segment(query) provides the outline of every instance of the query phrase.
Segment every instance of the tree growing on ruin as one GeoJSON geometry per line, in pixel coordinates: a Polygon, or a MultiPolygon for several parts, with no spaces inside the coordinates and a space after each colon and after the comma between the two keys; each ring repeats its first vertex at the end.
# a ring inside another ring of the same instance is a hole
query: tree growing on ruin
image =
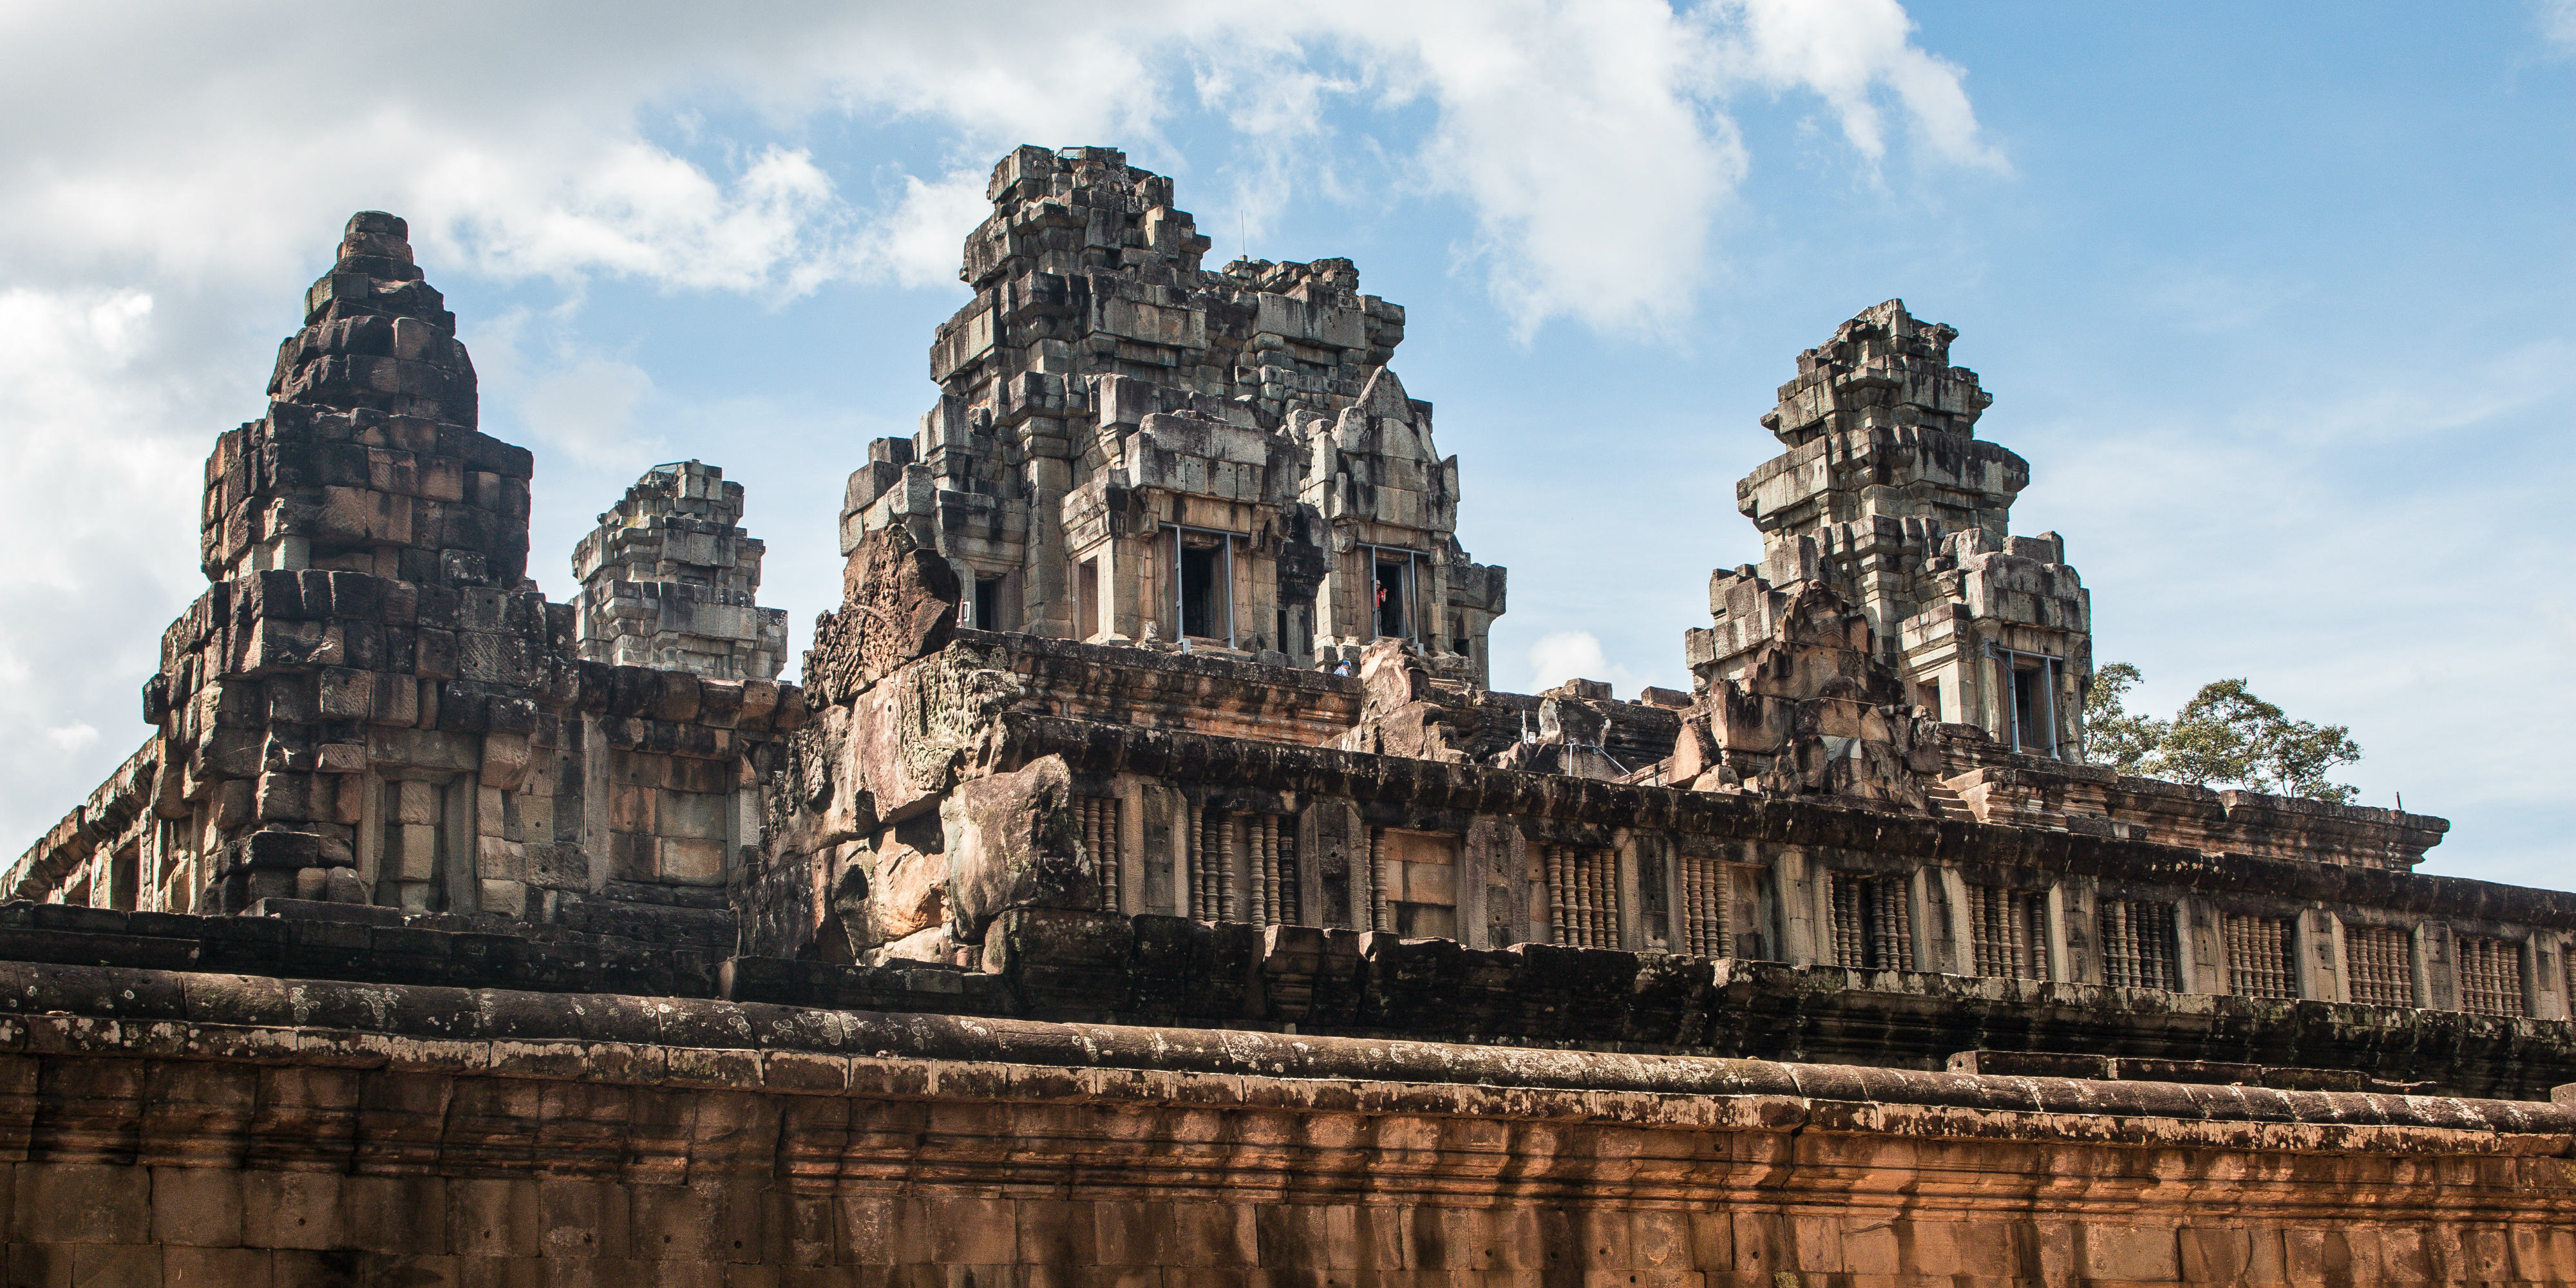
{"type": "Polygon", "coordinates": [[[2356,789],[2329,781],[2331,771],[2358,761],[2362,753],[2346,726],[2291,720],[2281,708],[2252,693],[2242,677],[2207,683],[2169,720],[2127,711],[2124,698],[2143,676],[2134,664],[2113,663],[2097,670],[2085,704],[2087,760],[2132,774],[2203,786],[2230,786],[2333,803],[2349,803],[2356,789]]]}

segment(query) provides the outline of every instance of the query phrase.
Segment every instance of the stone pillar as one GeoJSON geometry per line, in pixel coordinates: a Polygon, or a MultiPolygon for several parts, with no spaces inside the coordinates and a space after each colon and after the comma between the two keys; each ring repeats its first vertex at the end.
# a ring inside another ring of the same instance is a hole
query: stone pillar
{"type": "Polygon", "coordinates": [[[2348,987],[2344,984],[2339,921],[2323,907],[2312,907],[2301,912],[2295,920],[2293,958],[2296,965],[2296,985],[2300,998],[2329,1001],[2348,1000],[2348,987]]]}
{"type": "Polygon", "coordinates": [[[1809,862],[1802,849],[1784,846],[1773,858],[1774,885],[1781,922],[1779,929],[1782,959],[1792,965],[1809,965],[1822,961],[1827,941],[1823,927],[1830,925],[1830,893],[1819,888],[1827,884],[1809,862]]]}
{"type": "MultiPolygon", "coordinates": [[[[1965,878],[1955,868],[1945,867],[1923,869],[1926,886],[1938,893],[1945,942],[1935,943],[1932,952],[1918,957],[1924,969],[1963,975],[1975,975],[1974,930],[1965,878]]],[[[1928,914],[1917,918],[1918,924],[1928,925],[1933,919],[1928,914]]]]}
{"type": "Polygon", "coordinates": [[[2417,925],[2414,936],[2418,1005],[2436,1009],[2458,1009],[2459,992],[2455,966],[2451,927],[2440,921],[2427,921],[2417,925]]]}

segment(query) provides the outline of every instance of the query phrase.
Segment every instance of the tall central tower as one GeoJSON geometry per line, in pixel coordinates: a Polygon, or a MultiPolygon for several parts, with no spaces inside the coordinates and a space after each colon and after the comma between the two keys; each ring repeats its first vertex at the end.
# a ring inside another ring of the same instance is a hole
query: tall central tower
{"type": "Polygon", "coordinates": [[[1403,335],[1404,310],[1360,291],[1349,260],[1200,267],[1210,242],[1173,203],[1172,180],[1130,166],[1118,150],[1021,148],[997,165],[988,191],[995,210],[966,240],[961,274],[976,296],[937,332],[929,370],[943,392],[912,438],[880,440],[850,482],[841,523],[845,554],[871,529],[898,522],[957,566],[967,625],[1105,643],[1178,642],[1299,666],[1327,663],[1385,635],[1412,639],[1442,671],[1484,682],[1489,623],[1504,610],[1504,570],[1474,563],[1455,540],[1458,464],[1434,449],[1431,404],[1410,398],[1387,364],[1403,335]]]}

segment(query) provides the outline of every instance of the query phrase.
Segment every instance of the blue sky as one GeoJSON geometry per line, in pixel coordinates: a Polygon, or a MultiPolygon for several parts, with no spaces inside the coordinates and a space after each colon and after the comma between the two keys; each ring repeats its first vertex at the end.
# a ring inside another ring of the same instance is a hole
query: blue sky
{"type": "Polygon", "coordinates": [[[2567,888],[2571,755],[2554,717],[2572,705],[2568,407],[2576,390],[2576,9],[2566,4],[2101,6],[1744,0],[1690,8],[1602,3],[1328,6],[1255,24],[1189,6],[774,7],[713,22],[685,5],[533,10],[465,4],[392,16],[347,7],[0,9],[0,110],[29,127],[0,142],[0,447],[22,502],[1,518],[0,837],[32,840],[140,741],[135,698],[163,623],[194,594],[197,466],[217,431],[257,415],[271,352],[353,208],[404,213],[483,373],[485,428],[538,451],[534,575],[563,598],[571,543],[645,466],[698,456],[749,486],[749,527],[772,547],[764,595],[803,630],[837,593],[834,508],[869,438],[908,431],[933,394],[923,369],[930,329],[965,299],[953,266],[991,161],[1015,143],[1112,145],[1171,175],[1222,258],[1345,256],[1410,318],[1396,366],[1464,467],[1463,543],[1512,571],[1511,611],[1495,629],[1496,684],[1527,689],[1573,675],[1680,686],[1679,632],[1704,621],[1707,571],[1756,556],[1731,484],[1778,447],[1755,423],[1800,350],[1889,296],[1962,331],[1954,353],[1997,397],[1979,430],[2033,462],[2015,530],[2058,530],[2094,593],[2097,656],[2145,668],[2144,706],[2168,712],[2202,681],[2236,675],[2303,718],[2348,723],[2368,754],[2348,781],[2456,824],[2425,870],[2567,888]]]}

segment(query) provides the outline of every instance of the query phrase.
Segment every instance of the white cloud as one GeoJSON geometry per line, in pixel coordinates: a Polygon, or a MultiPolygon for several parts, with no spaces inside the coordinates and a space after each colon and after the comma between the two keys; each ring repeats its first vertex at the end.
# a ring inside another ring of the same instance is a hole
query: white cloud
{"type": "Polygon", "coordinates": [[[1914,25],[1898,0],[1726,0],[1745,19],[1741,38],[1732,42],[1727,65],[1773,89],[1807,89],[1825,98],[1837,113],[1844,134],[1853,147],[1874,165],[1887,151],[1879,91],[1890,93],[1925,139],[1937,152],[1957,162],[1995,169],[2006,168],[2002,155],[1981,135],[1964,88],[1962,69],[1911,44],[1914,25]]]}
{"type": "Polygon", "coordinates": [[[1707,231],[1747,165],[1722,99],[1730,79],[1821,94],[1867,159],[1885,152],[1879,97],[1888,97],[1942,156],[1991,162],[1953,68],[1912,45],[1910,22],[1894,0],[1839,0],[1827,8],[1765,0],[1677,10],[1655,0],[1322,5],[1281,14],[1144,3],[1105,13],[1032,3],[949,6],[794,4],[722,13],[656,4],[604,24],[565,8],[464,3],[367,14],[301,8],[18,14],[0,68],[0,113],[59,127],[13,131],[0,153],[21,180],[0,186],[0,219],[14,229],[0,271],[95,271],[268,281],[310,252],[314,229],[363,204],[407,215],[424,247],[498,275],[618,274],[689,288],[806,291],[842,275],[914,283],[977,218],[969,169],[908,183],[891,209],[852,202],[799,137],[808,123],[850,113],[920,119],[947,131],[973,164],[1017,141],[1128,141],[1147,153],[1172,153],[1160,130],[1190,98],[1221,112],[1271,191],[1285,179],[1277,158],[1322,134],[1325,109],[1373,89],[1378,108],[1428,103],[1436,114],[1413,162],[1421,185],[1465,200],[1483,232],[1482,259],[1499,295],[1529,326],[1554,316],[1619,328],[1679,318],[1705,272],[1707,231]],[[752,111],[776,137],[673,151],[654,131],[705,141],[707,104],[752,111]],[[398,57],[350,58],[353,45],[400,50],[398,57]]]}
{"type": "Polygon", "coordinates": [[[157,660],[158,640],[171,615],[204,585],[196,569],[196,510],[209,425],[174,415],[204,394],[187,379],[143,375],[162,354],[154,342],[157,300],[144,292],[112,289],[49,290],[20,287],[0,291],[0,474],[19,482],[10,505],[0,508],[0,547],[13,551],[0,573],[0,727],[21,736],[0,739],[0,821],[11,834],[0,842],[32,837],[81,800],[144,734],[134,693],[157,660]]]}
{"type": "Polygon", "coordinates": [[[2560,54],[2576,54],[2576,0],[2535,0],[2533,7],[2536,21],[2546,42],[2555,46],[2560,54]]]}
{"type": "Polygon", "coordinates": [[[1644,682],[1627,667],[1609,660],[1599,639],[1589,631],[1562,631],[1543,635],[1530,645],[1527,655],[1528,692],[1536,693],[1577,678],[1612,683],[1614,693],[1633,700],[1644,682]]]}
{"type": "Polygon", "coordinates": [[[931,183],[910,175],[902,176],[903,197],[889,213],[852,246],[861,278],[882,277],[904,287],[925,287],[957,281],[961,241],[992,209],[986,198],[988,175],[981,169],[952,171],[931,183]]]}

